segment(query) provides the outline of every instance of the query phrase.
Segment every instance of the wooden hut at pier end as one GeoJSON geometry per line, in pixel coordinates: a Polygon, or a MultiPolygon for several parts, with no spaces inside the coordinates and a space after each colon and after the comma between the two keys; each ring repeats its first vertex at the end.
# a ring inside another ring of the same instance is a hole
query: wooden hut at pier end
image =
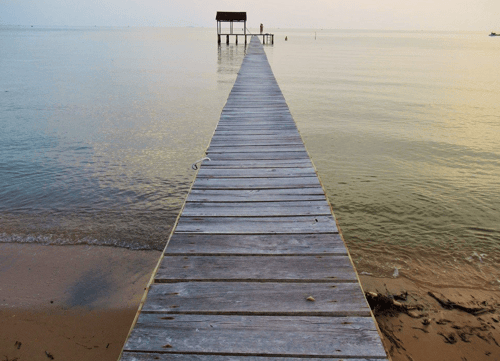
{"type": "Polygon", "coordinates": [[[222,43],[221,42],[221,35],[226,35],[226,43],[229,44],[229,36],[235,36],[235,41],[238,45],[238,35],[243,35],[245,40],[245,44],[247,44],[247,39],[246,24],[247,16],[246,12],[217,12],[216,17],[217,24],[218,44],[222,43]],[[244,22],[244,34],[235,34],[233,24],[235,22],[244,22]],[[230,24],[229,33],[222,33],[222,22],[229,22],[230,24]]]}

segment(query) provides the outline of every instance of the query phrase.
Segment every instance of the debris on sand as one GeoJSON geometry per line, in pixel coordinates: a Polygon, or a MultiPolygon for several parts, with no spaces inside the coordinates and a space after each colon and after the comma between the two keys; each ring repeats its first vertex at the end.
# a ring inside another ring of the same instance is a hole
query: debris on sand
{"type": "Polygon", "coordinates": [[[414,318],[418,318],[424,316],[414,311],[423,309],[423,305],[411,305],[403,304],[395,299],[406,301],[408,293],[404,292],[398,295],[390,295],[388,296],[380,293],[374,292],[366,292],[365,295],[369,304],[375,315],[389,315],[393,316],[399,313],[404,313],[414,318]]]}
{"type": "Polygon", "coordinates": [[[446,298],[442,294],[440,298],[433,293],[429,291],[428,295],[435,299],[442,307],[449,310],[454,309],[460,310],[477,316],[485,313],[494,312],[496,308],[490,307],[470,307],[458,304],[446,298]]]}

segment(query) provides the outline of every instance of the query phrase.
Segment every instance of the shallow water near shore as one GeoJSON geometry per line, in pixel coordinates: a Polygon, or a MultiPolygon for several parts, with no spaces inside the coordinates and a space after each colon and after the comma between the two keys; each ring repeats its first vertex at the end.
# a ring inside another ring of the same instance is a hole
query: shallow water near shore
{"type": "MultiPolygon", "coordinates": [[[[324,186],[358,271],[389,278],[397,268],[400,275],[423,282],[499,288],[500,273],[495,266],[500,260],[500,149],[498,142],[500,131],[500,83],[496,78],[496,61],[500,54],[498,40],[479,33],[378,32],[277,29],[274,46],[265,46],[268,58],[324,186]]],[[[190,165],[203,156],[245,53],[244,45],[217,45],[213,29],[114,28],[42,28],[0,27],[1,54],[0,85],[0,242],[107,245],[137,249],[163,249],[194,175],[190,165]]]]}

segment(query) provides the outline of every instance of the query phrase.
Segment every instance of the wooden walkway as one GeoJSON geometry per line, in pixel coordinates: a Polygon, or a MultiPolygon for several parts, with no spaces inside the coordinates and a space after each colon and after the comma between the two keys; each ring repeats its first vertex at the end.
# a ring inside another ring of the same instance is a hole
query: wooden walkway
{"type": "Polygon", "coordinates": [[[200,169],[148,293],[147,299],[124,348],[121,360],[128,361],[177,360],[222,361],[297,360],[304,358],[345,359],[361,361],[387,359],[381,340],[322,188],[259,40],[253,37],[207,153],[212,161],[205,161],[200,169]]]}

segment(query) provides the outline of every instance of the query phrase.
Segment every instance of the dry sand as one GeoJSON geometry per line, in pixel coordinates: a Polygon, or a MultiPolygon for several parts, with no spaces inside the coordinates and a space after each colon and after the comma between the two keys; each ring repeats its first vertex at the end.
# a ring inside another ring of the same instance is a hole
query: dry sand
{"type": "MultiPolygon", "coordinates": [[[[117,248],[85,246],[48,246],[32,244],[0,244],[0,361],[95,360],[117,360],[134,318],[148,280],[160,256],[159,251],[133,251],[117,248]]],[[[406,300],[399,300],[404,310],[376,308],[376,318],[383,335],[384,345],[394,361],[443,361],[452,360],[465,361],[500,360],[500,291],[469,288],[445,288],[415,282],[402,277],[396,279],[361,276],[363,288],[368,292],[377,292],[388,296],[408,295],[406,300]],[[427,292],[445,302],[450,301],[451,307],[446,308],[427,292]],[[419,305],[419,309],[404,311],[406,305],[419,305]],[[482,309],[478,315],[463,310],[482,309]]]]}

